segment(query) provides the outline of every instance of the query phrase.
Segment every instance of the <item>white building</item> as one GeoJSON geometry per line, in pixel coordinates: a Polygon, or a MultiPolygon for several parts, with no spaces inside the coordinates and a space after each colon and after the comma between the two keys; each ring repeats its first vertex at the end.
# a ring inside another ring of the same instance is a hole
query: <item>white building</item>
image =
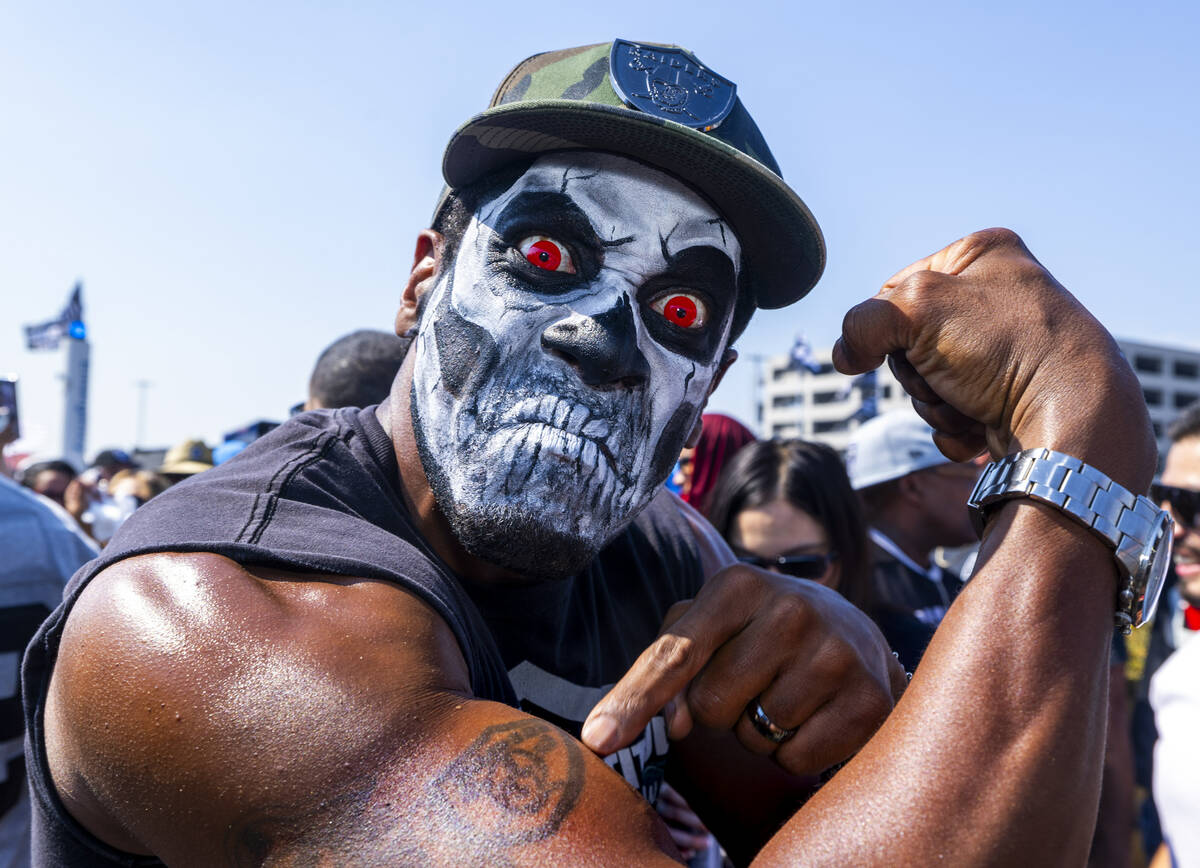
{"type": "MultiPolygon", "coordinates": [[[[866,390],[851,386],[855,378],[835,372],[831,362],[831,349],[813,350],[813,360],[821,365],[818,373],[790,369],[788,355],[771,356],[763,360],[757,413],[760,433],[763,437],[778,439],[802,438],[826,443],[843,452],[848,444],[850,434],[860,423],[854,416],[862,407],[866,390]]],[[[908,398],[885,364],[876,375],[876,398],[878,413],[908,405],[908,398]]]]}
{"type": "MultiPolygon", "coordinates": [[[[836,372],[831,363],[831,349],[813,351],[813,359],[821,365],[818,374],[790,369],[788,355],[771,356],[763,360],[757,412],[760,436],[780,439],[799,438],[827,443],[840,451],[845,449],[851,432],[860,424],[855,415],[862,406],[865,390],[850,387],[853,378],[836,372]]],[[[1119,339],[1119,345],[1139,378],[1162,456],[1168,447],[1166,430],[1172,420],[1185,408],[1200,399],[1200,351],[1119,339]]],[[[876,399],[879,413],[909,405],[909,400],[885,364],[878,370],[876,399]]]]}
{"type": "Polygon", "coordinates": [[[1161,467],[1169,442],[1166,433],[1168,426],[1187,407],[1200,400],[1200,350],[1180,348],[1119,339],[1118,343],[1140,381],[1158,443],[1161,467]]]}

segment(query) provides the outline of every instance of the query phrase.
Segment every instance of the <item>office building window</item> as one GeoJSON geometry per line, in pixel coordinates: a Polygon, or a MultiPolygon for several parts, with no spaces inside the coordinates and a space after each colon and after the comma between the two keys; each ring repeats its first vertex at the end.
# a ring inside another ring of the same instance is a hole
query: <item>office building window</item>
{"type": "Polygon", "coordinates": [[[1173,373],[1175,377],[1186,379],[1196,379],[1200,378],[1200,363],[1195,361],[1181,360],[1176,360],[1173,364],[1173,373]]]}
{"type": "Polygon", "coordinates": [[[813,430],[814,434],[829,433],[833,432],[844,431],[848,429],[848,424],[847,420],[835,420],[833,421],[816,421],[813,425],[813,430]]]}
{"type": "Polygon", "coordinates": [[[1143,391],[1146,404],[1151,407],[1157,407],[1163,405],[1163,393],[1161,389],[1153,388],[1144,388],[1143,391]]]}
{"type": "Polygon", "coordinates": [[[1163,361],[1161,357],[1142,354],[1136,354],[1134,360],[1134,366],[1136,371],[1143,373],[1157,374],[1162,372],[1163,366],[1163,361]]]}
{"type": "Polygon", "coordinates": [[[1173,398],[1173,404],[1176,409],[1185,409],[1200,399],[1200,395],[1188,392],[1175,392],[1173,398]]]}
{"type": "Polygon", "coordinates": [[[813,394],[813,404],[827,404],[836,402],[840,394],[836,391],[826,391],[824,392],[817,392],[813,394]]]}

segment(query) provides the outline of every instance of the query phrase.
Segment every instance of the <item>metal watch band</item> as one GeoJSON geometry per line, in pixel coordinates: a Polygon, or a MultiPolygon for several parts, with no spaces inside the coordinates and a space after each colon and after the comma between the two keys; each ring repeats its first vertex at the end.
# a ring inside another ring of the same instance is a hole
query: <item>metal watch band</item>
{"type": "MultiPolygon", "coordinates": [[[[968,502],[979,531],[988,507],[1013,497],[1029,497],[1052,505],[1097,534],[1112,547],[1124,577],[1134,577],[1143,572],[1143,560],[1147,549],[1159,534],[1160,509],[1146,497],[1136,496],[1095,468],[1069,455],[1045,448],[1037,448],[1020,452],[990,464],[985,468],[968,502]]],[[[1117,615],[1118,627],[1125,628],[1142,620],[1134,589],[1126,585],[1120,590],[1117,615]]]]}

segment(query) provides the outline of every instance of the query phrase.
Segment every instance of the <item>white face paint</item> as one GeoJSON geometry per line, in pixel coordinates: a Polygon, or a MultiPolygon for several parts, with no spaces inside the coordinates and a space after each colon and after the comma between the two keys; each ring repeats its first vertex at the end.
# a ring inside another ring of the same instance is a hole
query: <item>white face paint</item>
{"type": "Polygon", "coordinates": [[[462,545],[478,557],[533,577],[554,577],[575,573],[647,503],[667,476],[700,411],[723,354],[735,304],[741,245],[709,204],[673,177],[623,157],[591,151],[542,156],[506,191],[481,205],[464,233],[453,263],[430,293],[418,332],[412,403],[419,452],[438,503],[462,545]]]}

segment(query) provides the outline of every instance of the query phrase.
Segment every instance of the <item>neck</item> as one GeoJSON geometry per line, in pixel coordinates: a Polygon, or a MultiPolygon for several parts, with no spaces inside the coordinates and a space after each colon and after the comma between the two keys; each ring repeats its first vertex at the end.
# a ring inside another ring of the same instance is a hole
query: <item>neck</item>
{"type": "Polygon", "coordinates": [[[894,542],[901,551],[924,569],[928,569],[930,565],[930,555],[934,546],[927,543],[915,529],[907,526],[907,523],[886,515],[879,517],[871,523],[874,527],[894,542]]]}
{"type": "Polygon", "coordinates": [[[471,555],[457,540],[444,516],[438,507],[418,453],[411,411],[412,367],[415,353],[409,353],[395,380],[389,398],[377,409],[377,417],[391,439],[399,470],[402,496],[407,509],[421,535],[439,557],[459,576],[468,581],[483,584],[511,583],[522,579],[516,574],[471,555]]]}

